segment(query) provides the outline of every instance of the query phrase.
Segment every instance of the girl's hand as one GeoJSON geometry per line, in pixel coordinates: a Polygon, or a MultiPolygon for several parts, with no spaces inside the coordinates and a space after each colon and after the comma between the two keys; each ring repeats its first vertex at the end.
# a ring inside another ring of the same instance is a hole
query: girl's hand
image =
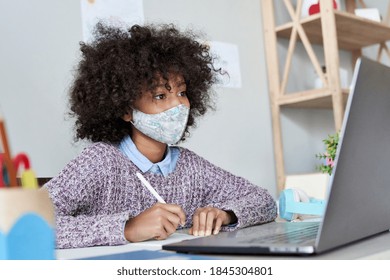
{"type": "Polygon", "coordinates": [[[144,241],[150,239],[154,239],[161,240],[165,239],[170,235],[175,232],[179,224],[184,226],[186,219],[183,209],[178,205],[157,203],[135,217],[127,221],[125,227],[125,238],[131,242],[135,242],[144,241]]]}
{"type": "Polygon", "coordinates": [[[193,219],[193,226],[190,228],[189,233],[195,236],[208,236],[212,234],[218,234],[222,225],[226,225],[237,222],[237,219],[233,212],[230,211],[228,212],[212,207],[205,207],[203,208],[198,208],[195,212],[193,219]]]}

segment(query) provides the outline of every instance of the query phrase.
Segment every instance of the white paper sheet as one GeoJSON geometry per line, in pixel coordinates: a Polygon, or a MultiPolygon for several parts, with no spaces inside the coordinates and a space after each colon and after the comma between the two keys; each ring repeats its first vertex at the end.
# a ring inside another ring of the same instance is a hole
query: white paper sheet
{"type": "Polygon", "coordinates": [[[222,68],[222,70],[227,72],[227,75],[223,75],[220,77],[222,81],[222,86],[230,88],[241,88],[241,73],[240,66],[239,53],[238,46],[234,44],[222,42],[212,41],[210,43],[211,53],[215,54],[218,58],[214,65],[217,68],[222,68]]]}

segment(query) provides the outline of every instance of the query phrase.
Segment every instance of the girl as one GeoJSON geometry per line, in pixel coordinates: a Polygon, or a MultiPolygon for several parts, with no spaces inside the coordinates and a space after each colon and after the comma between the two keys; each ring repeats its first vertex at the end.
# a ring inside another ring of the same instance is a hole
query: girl
{"type": "Polygon", "coordinates": [[[267,191],[214,165],[187,149],[173,145],[185,139],[198,116],[204,115],[210,105],[210,92],[219,71],[214,68],[208,47],[199,43],[196,36],[190,31],[181,33],[173,25],[149,26],[134,26],[125,31],[99,23],[96,29],[96,40],[90,44],[81,43],[82,58],[79,64],[74,83],[70,91],[70,112],[76,119],[76,138],[89,140],[93,143],[63,169],[60,174],[45,185],[55,206],[57,226],[57,248],[64,248],[123,244],[153,239],[165,239],[179,228],[189,228],[189,233],[199,237],[217,234],[221,230],[231,230],[274,220],[276,216],[275,202],[267,191]],[[167,203],[156,203],[156,199],[136,176],[137,171],[141,173],[167,203]]]}

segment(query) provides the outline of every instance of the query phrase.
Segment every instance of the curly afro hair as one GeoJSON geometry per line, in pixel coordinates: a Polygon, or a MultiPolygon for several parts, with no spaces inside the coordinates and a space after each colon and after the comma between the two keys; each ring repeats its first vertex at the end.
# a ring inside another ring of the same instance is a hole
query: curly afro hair
{"type": "Polygon", "coordinates": [[[155,25],[143,26],[135,25],[126,30],[106,25],[101,22],[95,28],[95,40],[90,44],[80,43],[82,56],[77,68],[74,82],[70,90],[70,115],[75,118],[76,139],[86,139],[96,142],[118,143],[127,135],[131,135],[132,125],[122,119],[125,114],[131,111],[134,103],[141,95],[145,86],[149,89],[156,87],[161,77],[168,82],[168,75],[173,74],[181,74],[186,82],[187,88],[186,93],[191,106],[188,122],[184,135],[188,135],[188,128],[195,125],[195,118],[205,114],[208,109],[212,108],[210,94],[212,85],[217,81],[217,75],[220,70],[213,67],[213,58],[209,51],[209,47],[198,42],[196,34],[189,30],[181,32],[173,25],[155,25]]]}

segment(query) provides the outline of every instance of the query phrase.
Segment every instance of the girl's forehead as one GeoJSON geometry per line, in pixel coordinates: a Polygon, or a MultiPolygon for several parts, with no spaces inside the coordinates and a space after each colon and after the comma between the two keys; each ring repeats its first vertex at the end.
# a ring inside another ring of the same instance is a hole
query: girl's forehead
{"type": "Polygon", "coordinates": [[[182,74],[172,73],[170,73],[164,78],[162,74],[157,74],[150,84],[146,84],[148,83],[146,81],[141,88],[141,95],[144,93],[148,93],[152,94],[157,90],[163,89],[167,89],[169,90],[173,87],[186,87],[186,82],[182,74]]]}
{"type": "Polygon", "coordinates": [[[165,79],[162,75],[158,75],[155,80],[154,87],[158,88],[159,87],[174,86],[181,86],[186,84],[185,80],[183,76],[183,75],[176,73],[170,73],[165,79]]]}

